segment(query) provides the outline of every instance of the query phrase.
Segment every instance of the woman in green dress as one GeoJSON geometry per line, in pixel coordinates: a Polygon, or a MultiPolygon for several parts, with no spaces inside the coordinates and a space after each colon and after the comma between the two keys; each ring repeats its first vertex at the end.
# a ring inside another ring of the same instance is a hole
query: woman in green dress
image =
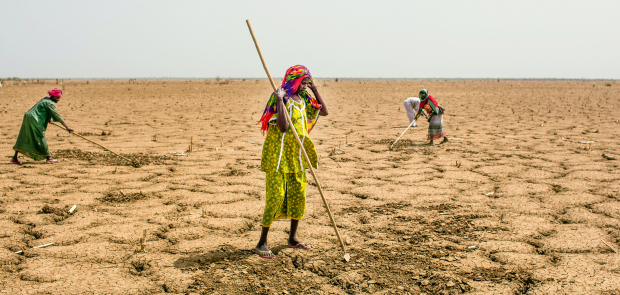
{"type": "Polygon", "coordinates": [[[15,151],[14,157],[11,159],[11,163],[21,165],[22,163],[18,158],[18,154],[21,153],[37,161],[45,159],[47,163],[58,163],[59,161],[52,158],[46,141],[45,133],[48,123],[55,121],[61,123],[69,132],[73,132],[73,129],[67,126],[58,111],[55,104],[59,101],[62,95],[62,91],[56,88],[48,91],[49,96],[42,99],[36,104],[25,114],[16,143],[13,148],[15,151]]]}
{"type": "Polygon", "coordinates": [[[262,220],[262,231],[260,239],[254,252],[263,258],[271,259],[276,257],[267,245],[267,237],[269,229],[273,221],[279,219],[291,219],[288,243],[289,247],[307,250],[312,246],[300,241],[296,235],[299,220],[303,219],[305,213],[307,180],[305,171],[311,164],[314,168],[318,168],[318,159],[315,147],[309,134],[319,117],[328,115],[327,107],[311,77],[310,73],[306,67],[298,65],[288,69],[281,87],[271,95],[260,121],[262,131],[267,133],[262,153],[261,170],[266,172],[266,203],[262,220]],[[312,163],[307,163],[290,127],[295,128],[312,163]],[[290,116],[293,126],[289,126],[285,116],[284,111],[290,116]],[[307,88],[311,89],[316,99],[307,92],[307,88]]]}

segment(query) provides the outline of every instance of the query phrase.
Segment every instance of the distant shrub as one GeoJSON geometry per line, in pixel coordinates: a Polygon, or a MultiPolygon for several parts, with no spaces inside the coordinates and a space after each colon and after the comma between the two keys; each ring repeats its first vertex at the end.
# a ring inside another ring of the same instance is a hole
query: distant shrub
{"type": "Polygon", "coordinates": [[[607,83],[606,86],[611,87],[612,86],[611,83],[607,83]]]}
{"type": "Polygon", "coordinates": [[[338,78],[337,79],[336,77],[335,82],[338,82],[338,78]]]}

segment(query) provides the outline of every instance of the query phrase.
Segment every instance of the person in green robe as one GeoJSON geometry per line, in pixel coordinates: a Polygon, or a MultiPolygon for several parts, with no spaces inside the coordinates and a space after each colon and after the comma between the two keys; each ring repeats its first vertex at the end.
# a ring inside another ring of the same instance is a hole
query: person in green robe
{"type": "Polygon", "coordinates": [[[48,123],[55,121],[61,123],[70,132],[75,131],[66,125],[62,117],[57,110],[56,106],[62,95],[62,91],[56,88],[48,91],[49,97],[45,97],[33,106],[30,110],[25,113],[18,137],[14,146],[15,153],[10,163],[21,165],[22,163],[18,158],[18,154],[21,153],[37,161],[45,159],[47,163],[58,163],[59,161],[51,157],[46,138],[45,133],[48,123]]]}

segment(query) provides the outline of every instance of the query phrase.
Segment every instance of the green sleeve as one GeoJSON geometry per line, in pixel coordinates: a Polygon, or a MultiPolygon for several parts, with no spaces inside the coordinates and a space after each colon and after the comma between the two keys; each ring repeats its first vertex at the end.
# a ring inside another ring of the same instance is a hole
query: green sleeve
{"type": "Polygon", "coordinates": [[[50,114],[52,119],[56,122],[63,123],[64,121],[64,120],[58,111],[54,102],[49,102],[47,103],[47,107],[49,114],[50,114]]]}

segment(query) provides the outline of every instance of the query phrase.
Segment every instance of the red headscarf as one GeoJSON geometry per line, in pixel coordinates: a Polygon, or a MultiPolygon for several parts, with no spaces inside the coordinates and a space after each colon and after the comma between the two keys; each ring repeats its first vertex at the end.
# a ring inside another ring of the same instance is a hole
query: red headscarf
{"type": "Polygon", "coordinates": [[[56,88],[49,90],[48,93],[50,97],[62,97],[62,91],[56,88]]]}

